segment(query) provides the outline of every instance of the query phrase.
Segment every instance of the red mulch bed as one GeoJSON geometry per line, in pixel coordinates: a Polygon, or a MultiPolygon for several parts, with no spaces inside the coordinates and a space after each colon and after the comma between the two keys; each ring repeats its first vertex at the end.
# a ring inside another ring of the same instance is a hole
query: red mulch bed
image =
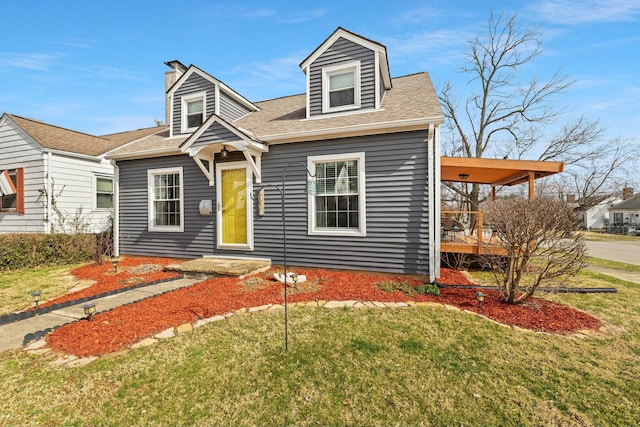
{"type": "MultiPolygon", "coordinates": [[[[46,338],[50,348],[83,357],[108,353],[123,349],[149,336],[176,325],[227,313],[241,308],[283,303],[283,285],[273,279],[273,269],[254,278],[243,281],[235,278],[217,278],[95,315],[93,322],[83,320],[66,325],[49,334],[46,338]],[[247,286],[253,279],[252,286],[247,286]]],[[[307,285],[302,284],[296,289],[290,288],[288,302],[322,300],[347,300],[393,302],[416,301],[429,301],[453,305],[465,310],[476,312],[502,323],[539,331],[563,334],[571,333],[581,329],[597,329],[601,322],[590,315],[566,306],[534,297],[525,305],[509,305],[500,301],[498,291],[487,290],[483,308],[478,308],[475,299],[475,289],[443,288],[440,296],[418,295],[410,297],[399,291],[389,292],[379,289],[375,284],[393,280],[404,281],[416,286],[425,284],[417,280],[378,274],[296,269],[296,273],[307,275],[307,285]]],[[[442,269],[440,284],[473,284],[458,271],[442,269]]],[[[109,267],[86,267],[76,270],[79,276],[86,278],[94,274],[99,283],[109,275],[109,267]]],[[[126,261],[130,264],[151,262],[149,258],[130,258],[126,261]]]]}
{"type": "Polygon", "coordinates": [[[40,307],[46,307],[51,305],[98,295],[119,289],[127,288],[141,283],[145,283],[177,277],[179,274],[172,272],[167,272],[162,270],[145,272],[143,268],[137,271],[135,269],[146,264],[161,268],[169,264],[182,262],[178,260],[166,258],[131,258],[127,257],[122,259],[118,262],[116,274],[113,271],[113,265],[110,261],[102,264],[93,264],[77,268],[71,271],[72,275],[79,279],[93,280],[95,283],[86,288],[78,290],[40,304],[40,307]]]}

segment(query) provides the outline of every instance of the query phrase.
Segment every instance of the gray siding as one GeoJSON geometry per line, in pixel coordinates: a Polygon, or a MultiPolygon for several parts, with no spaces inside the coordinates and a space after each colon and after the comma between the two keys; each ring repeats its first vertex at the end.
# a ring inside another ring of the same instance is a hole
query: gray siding
{"type": "Polygon", "coordinates": [[[208,182],[193,160],[186,155],[118,162],[120,177],[120,252],[124,254],[176,257],[198,257],[212,252],[214,239],[213,217],[201,216],[198,209],[200,200],[215,200],[215,188],[209,186],[208,182]],[[148,220],[147,169],[183,167],[185,232],[181,233],[148,232],[148,220]]]}
{"type": "MultiPolygon", "coordinates": [[[[428,233],[427,148],[424,142],[426,131],[324,141],[274,145],[262,157],[263,184],[281,185],[283,167],[293,162],[307,162],[307,156],[344,153],[365,152],[367,236],[363,237],[308,236],[307,217],[306,172],[300,165],[287,168],[286,204],[288,265],[395,272],[428,275],[428,233]]],[[[205,178],[192,161],[185,156],[137,161],[121,162],[121,252],[131,254],[194,257],[205,255],[245,256],[270,258],[276,264],[283,263],[281,208],[280,192],[267,188],[265,196],[265,216],[261,217],[254,211],[254,251],[224,251],[215,249],[214,217],[200,217],[196,208],[200,199],[211,198],[215,200],[215,189],[208,186],[205,178]],[[146,169],[182,165],[185,169],[185,233],[147,233],[146,169]]]]}
{"type": "Polygon", "coordinates": [[[206,116],[208,117],[215,112],[215,85],[211,82],[194,72],[176,91],[173,97],[173,116],[172,120],[173,128],[173,134],[177,135],[181,134],[182,106],[182,97],[196,93],[206,91],[206,116]]]}
{"type": "Polygon", "coordinates": [[[213,143],[223,142],[228,141],[235,141],[239,140],[238,136],[233,133],[219,123],[215,123],[215,124],[205,131],[198,139],[193,145],[194,146],[205,145],[213,143]]]}
{"type": "Polygon", "coordinates": [[[241,105],[236,101],[223,92],[221,90],[220,95],[220,116],[228,119],[232,121],[240,118],[250,113],[251,111],[245,107],[241,105]]]}
{"type": "Polygon", "coordinates": [[[310,86],[309,90],[310,104],[310,114],[313,116],[322,114],[322,68],[325,67],[338,65],[357,60],[361,60],[361,108],[366,109],[375,108],[375,78],[376,73],[375,66],[375,55],[373,51],[343,38],[339,38],[336,42],[321,55],[310,67],[310,86]]]}

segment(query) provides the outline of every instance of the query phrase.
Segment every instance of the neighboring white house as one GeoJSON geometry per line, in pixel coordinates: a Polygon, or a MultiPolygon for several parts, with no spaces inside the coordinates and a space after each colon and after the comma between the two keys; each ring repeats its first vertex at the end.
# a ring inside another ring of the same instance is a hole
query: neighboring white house
{"type": "Polygon", "coordinates": [[[114,189],[113,167],[103,153],[159,129],[153,128],[102,137],[85,134],[10,114],[3,114],[0,118],[0,173],[3,178],[0,193],[0,233],[23,232],[68,232],[83,231],[94,232],[103,230],[108,227],[112,213],[114,189]]]}
{"type": "Polygon", "coordinates": [[[611,207],[609,220],[611,225],[626,226],[636,229],[640,226],[640,193],[639,193],[625,199],[625,200],[611,207]]]}
{"type": "Polygon", "coordinates": [[[591,196],[589,200],[578,200],[573,203],[569,202],[569,205],[573,207],[576,213],[582,227],[588,230],[605,228],[608,224],[609,220],[609,211],[612,206],[622,201],[623,200],[620,195],[610,195],[591,196]]]}

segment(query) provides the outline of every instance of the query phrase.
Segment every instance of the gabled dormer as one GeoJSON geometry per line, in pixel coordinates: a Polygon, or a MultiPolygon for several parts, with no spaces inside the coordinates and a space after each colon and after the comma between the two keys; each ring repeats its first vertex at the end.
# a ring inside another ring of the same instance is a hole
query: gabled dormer
{"type": "Polygon", "coordinates": [[[192,134],[213,114],[233,121],[259,109],[254,104],[217,79],[193,65],[186,67],[178,61],[172,61],[165,63],[173,70],[168,72],[165,81],[167,83],[166,94],[168,109],[167,121],[170,127],[170,136],[174,137],[192,134]]]}
{"type": "Polygon", "coordinates": [[[362,37],[340,27],[330,36],[310,55],[300,65],[307,78],[307,95],[306,118],[312,118],[330,114],[341,114],[380,109],[385,92],[392,87],[386,50],[385,46],[362,37]]]}

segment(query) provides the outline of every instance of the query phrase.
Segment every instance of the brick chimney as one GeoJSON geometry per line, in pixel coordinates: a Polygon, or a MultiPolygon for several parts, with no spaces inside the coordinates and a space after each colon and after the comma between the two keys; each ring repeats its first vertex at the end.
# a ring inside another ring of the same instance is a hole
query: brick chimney
{"type": "Polygon", "coordinates": [[[173,85],[182,75],[188,68],[179,61],[176,60],[172,61],[165,62],[166,65],[172,69],[165,72],[165,124],[169,126],[171,119],[171,111],[170,100],[167,92],[173,85]]]}
{"type": "Polygon", "coordinates": [[[634,191],[633,187],[627,187],[629,186],[625,187],[624,187],[622,191],[622,196],[623,200],[627,200],[628,199],[634,195],[634,191]]]}

